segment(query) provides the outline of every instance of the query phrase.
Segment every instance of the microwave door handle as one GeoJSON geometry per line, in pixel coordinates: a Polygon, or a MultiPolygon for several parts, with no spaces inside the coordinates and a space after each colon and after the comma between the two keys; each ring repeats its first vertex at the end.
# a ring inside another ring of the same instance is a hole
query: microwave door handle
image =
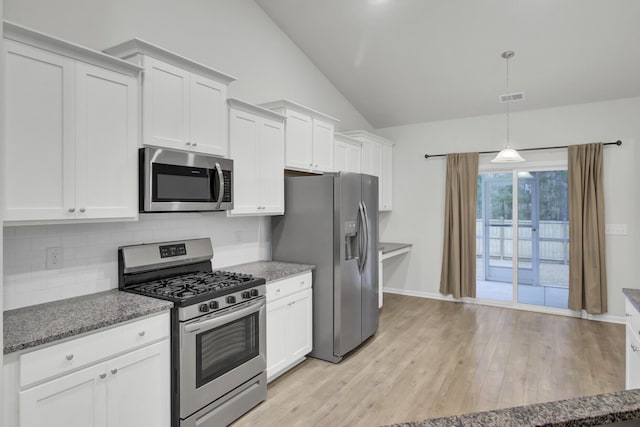
{"type": "Polygon", "coordinates": [[[220,208],[224,194],[225,182],[223,173],[220,165],[217,161],[215,164],[215,169],[216,169],[219,182],[218,193],[218,197],[216,203],[216,209],[220,209],[220,208]]]}
{"type": "Polygon", "coordinates": [[[216,317],[188,324],[184,327],[185,333],[190,333],[205,329],[212,329],[217,327],[239,319],[255,312],[259,312],[265,305],[265,298],[259,298],[258,300],[239,310],[228,313],[224,313],[216,317]]]}

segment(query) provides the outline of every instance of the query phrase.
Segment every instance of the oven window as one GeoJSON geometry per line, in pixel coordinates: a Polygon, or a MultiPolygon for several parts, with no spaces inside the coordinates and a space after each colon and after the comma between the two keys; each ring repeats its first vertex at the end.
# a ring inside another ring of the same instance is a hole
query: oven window
{"type": "Polygon", "coordinates": [[[196,387],[200,387],[251,359],[259,355],[259,313],[255,313],[211,330],[200,333],[196,336],[196,387]]]}
{"type": "Polygon", "coordinates": [[[153,201],[161,202],[165,201],[170,202],[176,201],[195,202],[209,202],[213,200],[210,177],[210,173],[208,169],[160,164],[155,163],[153,167],[153,201]]]}

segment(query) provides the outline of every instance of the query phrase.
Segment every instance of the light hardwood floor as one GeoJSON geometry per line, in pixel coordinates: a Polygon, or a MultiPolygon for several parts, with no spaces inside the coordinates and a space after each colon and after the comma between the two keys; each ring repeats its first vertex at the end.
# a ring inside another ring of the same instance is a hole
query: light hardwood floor
{"type": "Polygon", "coordinates": [[[236,422],[233,426],[375,426],[521,405],[620,390],[624,389],[624,325],[605,323],[537,313],[395,295],[385,294],[385,305],[381,312],[379,329],[375,336],[337,365],[314,359],[309,359],[268,386],[268,399],[236,422]]]}

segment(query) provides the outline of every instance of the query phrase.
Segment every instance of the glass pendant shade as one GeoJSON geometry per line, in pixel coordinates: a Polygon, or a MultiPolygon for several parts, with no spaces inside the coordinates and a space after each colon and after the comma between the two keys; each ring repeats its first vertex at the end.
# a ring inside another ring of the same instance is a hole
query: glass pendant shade
{"type": "Polygon", "coordinates": [[[522,162],[526,161],[517,151],[510,147],[506,147],[497,154],[495,158],[490,161],[496,163],[511,163],[522,162]]]}

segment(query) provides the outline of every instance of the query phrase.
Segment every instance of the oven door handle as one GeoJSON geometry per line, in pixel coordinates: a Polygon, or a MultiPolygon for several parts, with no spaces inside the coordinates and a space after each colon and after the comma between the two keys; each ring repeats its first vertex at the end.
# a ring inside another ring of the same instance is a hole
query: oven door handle
{"type": "Polygon", "coordinates": [[[205,320],[199,321],[185,325],[184,330],[187,333],[192,333],[204,329],[212,329],[246,316],[255,312],[259,312],[265,305],[265,298],[263,297],[249,304],[241,309],[227,313],[222,314],[216,317],[205,320]]]}

